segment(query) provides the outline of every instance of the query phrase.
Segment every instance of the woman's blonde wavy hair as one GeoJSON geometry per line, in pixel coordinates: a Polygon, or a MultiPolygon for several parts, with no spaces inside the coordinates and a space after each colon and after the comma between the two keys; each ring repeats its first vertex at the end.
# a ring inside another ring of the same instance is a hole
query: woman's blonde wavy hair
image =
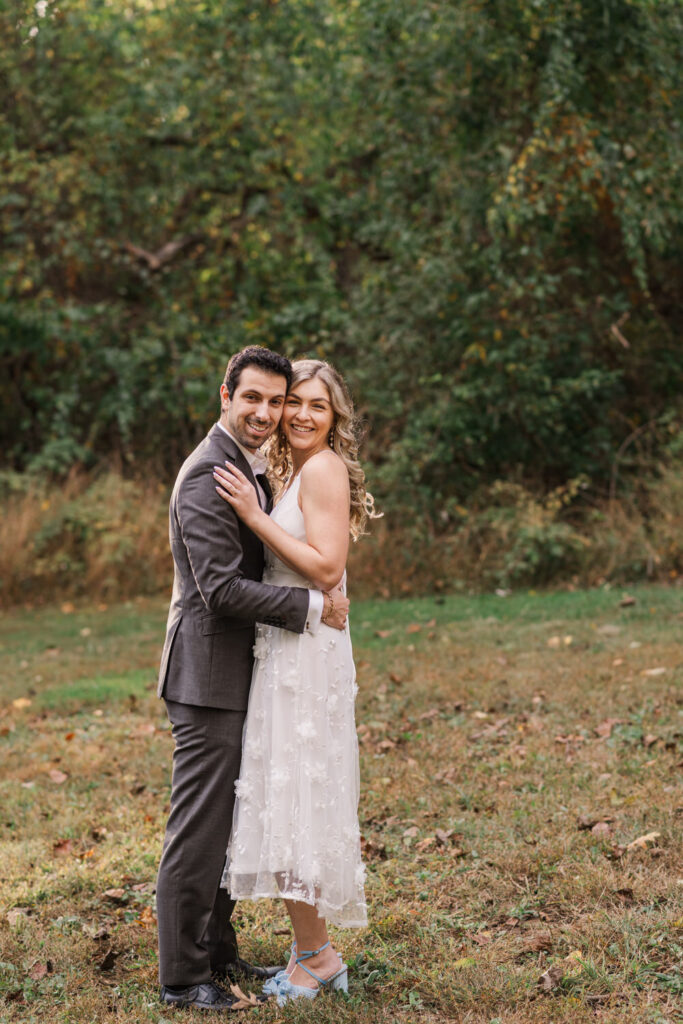
{"type": "MultiPolygon", "coordinates": [[[[365,533],[365,526],[369,518],[377,518],[380,514],[375,511],[373,497],[365,488],[365,474],[358,460],[358,453],[360,442],[360,429],[346,385],[339,373],[328,362],[312,359],[303,359],[292,362],[293,372],[290,391],[303,381],[318,378],[325,384],[330,397],[334,418],[330,434],[330,448],[338,454],[347,468],[350,485],[350,533],[354,540],[365,533]]],[[[276,495],[281,491],[292,471],[292,463],[289,443],[280,428],[269,442],[266,451],[269,463],[268,475],[276,495]]]]}

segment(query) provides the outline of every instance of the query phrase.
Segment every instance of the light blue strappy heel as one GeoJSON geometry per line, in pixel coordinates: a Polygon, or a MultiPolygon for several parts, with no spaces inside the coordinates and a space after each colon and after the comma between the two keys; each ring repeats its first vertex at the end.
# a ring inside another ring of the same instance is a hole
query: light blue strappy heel
{"type": "MultiPolygon", "coordinates": [[[[280,982],[288,978],[287,969],[284,968],[271,978],[268,979],[264,984],[262,990],[264,994],[276,996],[278,995],[278,986],[280,982]]],[[[293,941],[291,948],[291,955],[294,955],[296,950],[296,941],[293,941]]]]}
{"type": "Polygon", "coordinates": [[[282,1007],[287,1001],[301,998],[314,999],[323,988],[330,990],[348,991],[348,969],[339,956],[341,966],[339,970],[329,978],[322,978],[309,969],[303,962],[317,955],[330,945],[329,941],[316,950],[300,952],[296,959],[296,964],[301,966],[318,984],[317,988],[293,985],[289,980],[289,976],[284,972],[284,977],[277,982],[277,1004],[282,1007]]]}

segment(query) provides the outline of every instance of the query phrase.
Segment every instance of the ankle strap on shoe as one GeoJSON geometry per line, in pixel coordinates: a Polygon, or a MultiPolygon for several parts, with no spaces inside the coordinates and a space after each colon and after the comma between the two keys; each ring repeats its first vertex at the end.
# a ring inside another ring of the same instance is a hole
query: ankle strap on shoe
{"type": "Polygon", "coordinates": [[[318,949],[310,951],[302,951],[298,952],[296,959],[296,963],[300,964],[302,960],[311,958],[317,955],[330,946],[330,942],[329,940],[318,949]]]}

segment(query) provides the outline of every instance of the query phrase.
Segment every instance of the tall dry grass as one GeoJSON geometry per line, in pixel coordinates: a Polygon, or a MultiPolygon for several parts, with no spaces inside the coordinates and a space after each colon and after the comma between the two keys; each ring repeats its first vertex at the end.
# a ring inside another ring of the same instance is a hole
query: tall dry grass
{"type": "Polygon", "coordinates": [[[4,491],[0,507],[0,602],[5,606],[23,602],[38,602],[89,595],[93,599],[110,599],[156,593],[169,586],[171,563],[168,547],[167,490],[149,482],[128,480],[114,472],[94,477],[74,471],[62,485],[13,477],[3,479],[4,491]]]}
{"type": "MultiPolygon", "coordinates": [[[[456,506],[449,527],[436,536],[425,523],[406,522],[388,509],[384,518],[373,524],[371,535],[352,545],[348,568],[355,595],[365,597],[539,586],[590,585],[605,581],[666,580],[683,576],[683,466],[673,466],[640,483],[637,492],[609,500],[591,501],[579,481],[539,498],[518,484],[500,482],[476,495],[467,508],[456,506]]],[[[94,476],[75,472],[59,486],[8,474],[0,479],[0,605],[5,606],[84,597],[103,601],[169,591],[172,575],[167,522],[168,488],[150,481],[125,479],[116,471],[94,476]]]]}

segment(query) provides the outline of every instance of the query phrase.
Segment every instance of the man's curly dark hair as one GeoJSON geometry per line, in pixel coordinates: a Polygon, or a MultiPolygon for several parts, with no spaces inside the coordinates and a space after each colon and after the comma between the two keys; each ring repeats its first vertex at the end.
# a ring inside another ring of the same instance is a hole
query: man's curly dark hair
{"type": "Polygon", "coordinates": [[[231,357],[227,366],[224,379],[224,383],[228,391],[228,395],[231,400],[238,385],[242,371],[249,366],[254,366],[267,372],[285,377],[288,391],[291,384],[292,374],[292,368],[289,359],[264,347],[255,345],[246,347],[231,357]]]}

